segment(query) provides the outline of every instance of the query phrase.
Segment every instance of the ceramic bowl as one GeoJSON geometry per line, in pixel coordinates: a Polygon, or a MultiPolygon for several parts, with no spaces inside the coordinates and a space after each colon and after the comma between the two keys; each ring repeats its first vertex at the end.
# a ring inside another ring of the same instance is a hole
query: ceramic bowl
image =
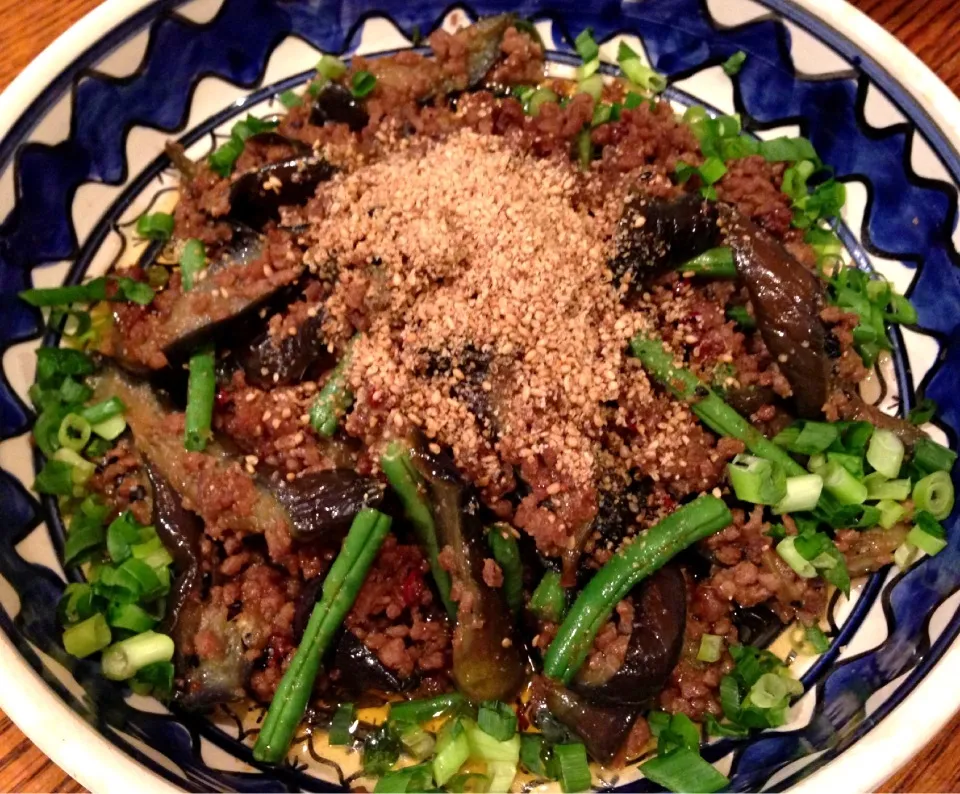
{"type": "MultiPolygon", "coordinates": [[[[36,347],[58,341],[43,334],[40,314],[15,298],[20,289],[77,281],[139,253],[130,226],[145,209],[171,203],[175,181],[162,148],[167,139],[180,140],[194,157],[204,155],[239,115],[271,113],[277,93],[305,82],[321,52],[375,54],[412,46],[411,39],[440,25],[455,27],[477,16],[513,9],[535,19],[557,71],[574,62],[571,37],[589,25],[610,56],[622,35],[671,81],[667,96],[679,106],[695,103],[743,116],[744,126],[762,137],[805,134],[848,189],[842,237],[855,264],[881,273],[912,298],[921,318],[918,327],[895,332],[895,354],[875,379],[874,398],[889,412],[909,410],[919,390],[940,404],[940,424],[927,430],[952,445],[960,422],[960,347],[950,344],[960,332],[960,270],[956,246],[957,186],[960,181],[960,103],[913,55],[861,14],[836,0],[648,0],[633,2],[484,0],[468,8],[432,0],[413,3],[388,0],[109,0],[54,43],[0,98],[0,470],[0,705],[38,745],[79,782],[94,790],[337,790],[350,767],[327,764],[324,749],[307,740],[282,767],[257,766],[243,737],[256,716],[222,712],[206,717],[173,712],[99,677],[96,662],[73,660],[62,651],[55,607],[66,582],[80,575],[58,564],[64,533],[53,506],[29,491],[37,461],[28,439],[33,417],[26,392],[33,379],[36,347]],[[742,72],[728,78],[719,66],[738,49],[748,53],[742,72]]],[[[960,701],[960,529],[951,517],[948,549],[906,571],[882,570],[830,605],[831,648],[822,657],[794,661],[806,689],[786,727],[748,739],[714,742],[703,753],[730,775],[733,790],[855,790],[872,788],[909,758],[944,724],[960,701]]],[[[596,779],[597,784],[654,790],[626,770],[596,779]]]]}

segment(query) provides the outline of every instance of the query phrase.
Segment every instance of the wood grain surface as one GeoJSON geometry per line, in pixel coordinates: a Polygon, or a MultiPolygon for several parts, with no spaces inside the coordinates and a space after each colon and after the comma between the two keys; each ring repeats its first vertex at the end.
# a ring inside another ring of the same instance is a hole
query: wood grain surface
{"type": "MultiPolygon", "coordinates": [[[[956,93],[960,93],[960,3],[956,0],[854,0],[854,4],[906,44],[956,93]]],[[[33,58],[80,17],[98,5],[98,0],[0,0],[0,89],[4,88],[33,58]]],[[[49,760],[0,711],[0,792],[79,792],[85,790],[49,760]]],[[[960,792],[960,717],[959,713],[944,730],[914,759],[890,778],[880,790],[886,792],[960,792]]]]}

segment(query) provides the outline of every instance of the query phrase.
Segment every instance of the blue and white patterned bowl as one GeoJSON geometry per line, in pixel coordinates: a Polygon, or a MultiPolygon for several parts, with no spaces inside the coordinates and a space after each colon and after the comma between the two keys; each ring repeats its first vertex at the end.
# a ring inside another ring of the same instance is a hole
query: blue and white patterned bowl
{"type": "MultiPolygon", "coordinates": [[[[93,790],[333,790],[338,778],[309,742],[296,762],[276,769],[257,766],[243,741],[244,719],[223,713],[210,719],[174,713],[99,678],[96,663],[68,658],[60,648],[55,606],[66,580],[79,576],[57,562],[64,535],[58,519],[29,489],[36,461],[27,436],[32,419],[25,393],[34,375],[34,351],[43,340],[39,314],[15,299],[18,289],[76,281],[137,256],[129,225],[148,207],[172,203],[172,181],[162,144],[176,138],[201,157],[239,114],[268,112],[276,93],[304,82],[321,52],[370,54],[409,47],[414,33],[512,9],[535,18],[558,72],[571,62],[571,36],[590,25],[609,56],[624,35],[672,82],[668,94],[678,105],[700,102],[723,112],[738,112],[760,137],[804,133],[848,187],[843,238],[856,264],[876,269],[913,298],[921,325],[898,336],[896,356],[878,377],[877,398],[887,411],[908,410],[918,388],[941,405],[941,425],[928,428],[938,439],[956,443],[960,407],[960,274],[956,232],[960,155],[960,102],[909,52],[862,15],[836,0],[645,0],[634,2],[483,0],[468,8],[437,0],[110,0],[61,37],[0,98],[0,495],[0,704],[39,746],[71,774],[93,790]],[[726,78],[719,65],[738,49],[749,55],[739,76],[726,78]]],[[[871,788],[904,762],[947,721],[960,700],[960,521],[949,520],[949,547],[906,572],[882,571],[830,607],[833,645],[822,658],[795,661],[807,689],[787,727],[743,741],[723,740],[704,751],[731,775],[734,790],[858,790],[871,788]]],[[[610,784],[633,780],[629,770],[610,784]]],[[[639,781],[630,790],[654,790],[639,781]]]]}

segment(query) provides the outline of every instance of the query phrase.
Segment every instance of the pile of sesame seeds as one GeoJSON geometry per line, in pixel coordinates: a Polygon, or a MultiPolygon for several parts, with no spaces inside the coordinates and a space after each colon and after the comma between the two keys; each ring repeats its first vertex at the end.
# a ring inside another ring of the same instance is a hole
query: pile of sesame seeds
{"type": "MultiPolygon", "coordinates": [[[[450,448],[459,467],[480,487],[501,493],[513,488],[513,468],[535,459],[550,468],[548,490],[594,488],[612,465],[625,473],[638,463],[632,444],[611,455],[606,443],[617,425],[630,421],[619,401],[628,398],[633,414],[657,400],[643,371],[627,358],[627,340],[649,322],[643,313],[624,308],[607,264],[623,199],[615,196],[601,212],[585,210],[576,199],[592,176],[565,159],[535,159],[511,145],[510,140],[463,130],[440,142],[404,141],[391,156],[336,177],[321,187],[309,210],[307,265],[319,272],[335,261],[339,276],[326,306],[325,336],[342,345],[358,326],[363,331],[353,346],[348,378],[357,399],[346,429],[376,451],[390,438],[422,433],[433,449],[450,448]]],[[[689,412],[678,406],[673,416],[689,421],[689,412]]],[[[666,442],[671,431],[668,423],[657,427],[666,442]]],[[[643,469],[657,465],[644,454],[643,469]]]]}

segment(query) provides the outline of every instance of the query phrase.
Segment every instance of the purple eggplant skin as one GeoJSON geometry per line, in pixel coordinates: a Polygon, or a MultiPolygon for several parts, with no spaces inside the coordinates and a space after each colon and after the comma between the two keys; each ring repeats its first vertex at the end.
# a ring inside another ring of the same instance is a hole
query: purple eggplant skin
{"type": "Polygon", "coordinates": [[[634,622],[624,661],[619,669],[604,680],[589,680],[583,672],[571,683],[571,687],[590,704],[607,707],[620,707],[627,706],[639,709],[651,707],[662,690],[679,659],[682,650],[686,620],[686,581],[679,566],[669,564],[640,584],[631,592],[634,604],[634,622]]]}
{"type": "Polygon", "coordinates": [[[322,126],[327,123],[342,123],[347,125],[352,132],[359,132],[366,127],[369,121],[369,115],[359,100],[344,86],[334,83],[329,83],[318,94],[311,105],[310,124],[317,126],[322,126]]]}
{"type": "Polygon", "coordinates": [[[200,541],[203,535],[202,521],[196,514],[184,508],[181,497],[152,463],[147,462],[146,470],[153,492],[153,523],[158,536],[173,559],[175,572],[168,599],[166,613],[160,628],[162,632],[173,637],[178,648],[185,646],[182,640],[190,639],[197,629],[202,588],[202,579],[200,541]]]}
{"type": "Polygon", "coordinates": [[[759,604],[752,607],[742,607],[733,602],[733,623],[737,627],[739,640],[742,644],[763,648],[768,646],[786,629],[786,625],[780,619],[772,609],[764,604],[759,604]]]}
{"type": "Polygon", "coordinates": [[[418,679],[414,676],[404,680],[387,668],[373,652],[348,629],[343,632],[337,645],[331,665],[340,672],[338,684],[351,693],[362,694],[372,690],[384,693],[401,693],[416,688],[418,679]]]}
{"type": "Polygon", "coordinates": [[[640,712],[639,708],[631,706],[602,706],[594,704],[577,693],[552,680],[542,678],[545,682],[545,693],[544,704],[553,717],[575,733],[584,743],[590,756],[602,764],[611,765],[627,738],[640,712]]]}
{"type": "Polygon", "coordinates": [[[654,198],[639,192],[626,201],[615,235],[615,254],[609,265],[618,284],[629,277],[630,284],[637,288],[664,271],[676,267],[715,246],[718,236],[716,204],[692,194],[683,194],[673,199],[654,198]]]}
{"type": "Polygon", "coordinates": [[[245,374],[247,383],[256,388],[267,390],[299,383],[310,368],[332,359],[321,331],[325,316],[321,312],[312,317],[308,316],[296,329],[296,335],[283,334],[279,339],[268,331],[261,334],[238,354],[238,360],[245,374]]]}
{"type": "Polygon", "coordinates": [[[319,184],[328,181],[338,170],[323,158],[311,155],[293,157],[289,159],[269,164],[244,174],[233,182],[230,192],[230,219],[258,230],[271,221],[279,221],[281,206],[301,206],[313,197],[319,184]]]}
{"type": "Polygon", "coordinates": [[[813,419],[820,418],[828,395],[831,365],[826,349],[827,332],[820,317],[824,304],[824,287],[820,278],[789,254],[786,249],[751,221],[730,210],[724,210],[721,220],[727,244],[732,250],[739,277],[748,290],[759,330],[766,347],[791,386],[797,414],[802,418],[813,419]]]}
{"type": "Polygon", "coordinates": [[[378,480],[363,476],[350,469],[332,469],[305,474],[291,481],[285,479],[268,483],[277,499],[286,511],[291,523],[291,534],[297,540],[303,542],[331,541],[336,543],[345,535],[357,514],[365,508],[377,508],[384,500],[385,486],[378,480]]]}
{"type": "Polygon", "coordinates": [[[425,476],[429,498],[432,505],[440,550],[450,547],[453,564],[451,575],[454,587],[459,589],[460,596],[452,647],[452,676],[460,692],[474,703],[489,700],[512,701],[522,686],[525,670],[519,642],[515,641],[511,615],[500,591],[490,587],[483,580],[483,563],[489,554],[484,543],[477,501],[468,495],[451,463],[439,456],[420,456],[415,461],[425,476]]]}

